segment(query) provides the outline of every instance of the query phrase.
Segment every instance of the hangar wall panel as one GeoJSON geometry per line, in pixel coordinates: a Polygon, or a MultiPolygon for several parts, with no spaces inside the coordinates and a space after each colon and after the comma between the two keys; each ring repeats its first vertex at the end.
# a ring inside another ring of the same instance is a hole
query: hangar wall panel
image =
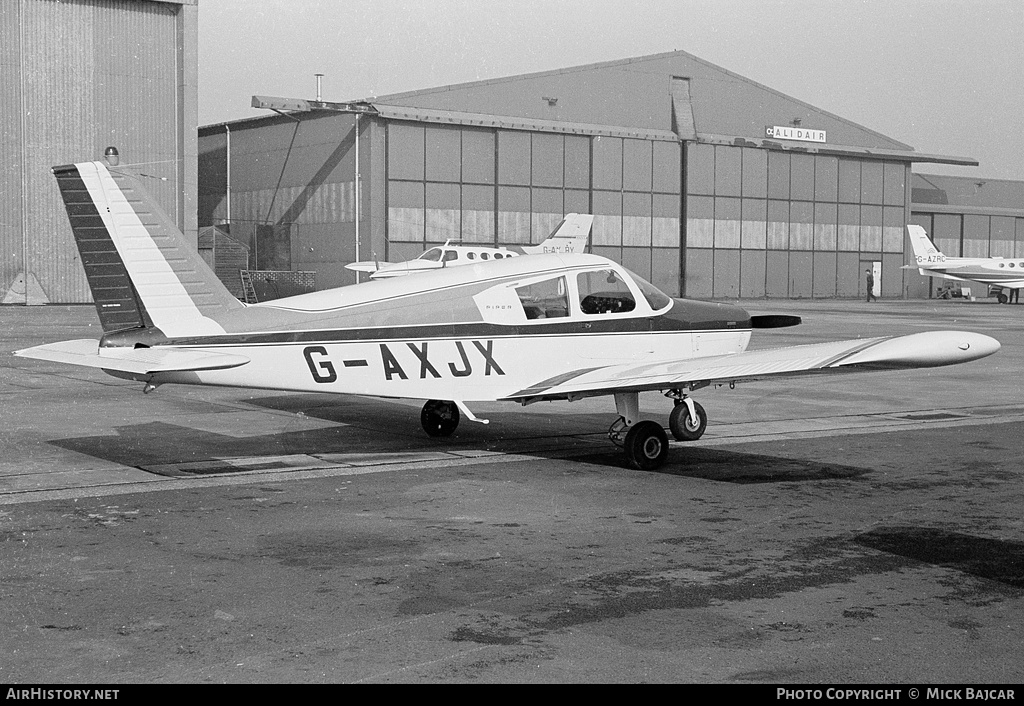
{"type": "MultiPolygon", "coordinates": [[[[23,210],[23,132],[22,127],[23,111],[4,110],[1,114],[0,163],[7,166],[0,171],[0,213],[4,214],[0,221],[0,284],[0,301],[24,302],[24,294],[13,293],[9,299],[3,296],[24,271],[23,210]],[[18,165],[14,170],[10,165],[18,165]]],[[[21,3],[0,3],[0,106],[20,106],[22,102],[21,38],[21,3]]]]}
{"type": "MultiPolygon", "coordinates": [[[[50,171],[50,166],[100,158],[106,145],[118,146],[123,166],[144,173],[143,185],[194,242],[196,235],[196,180],[194,168],[187,165],[195,159],[195,69],[188,61],[194,59],[196,16],[194,3],[129,2],[125,0],[96,0],[55,3],[32,0],[4,3],[0,15],[3,78],[0,83],[5,110],[3,135],[5,164],[15,164],[17,189],[4,188],[4,214],[19,213],[15,236],[8,227],[1,237],[5,261],[22,260],[20,269],[37,284],[46,302],[87,302],[92,300],[65,212],[50,171]],[[10,208],[9,199],[20,199],[23,208],[10,208]]],[[[10,266],[0,267],[0,288],[10,293],[10,266]]]]}
{"type": "MultiPolygon", "coordinates": [[[[815,297],[856,296],[849,273],[839,271],[837,252],[854,252],[857,266],[865,253],[903,254],[907,166],[901,163],[873,162],[846,157],[781,153],[747,147],[697,143],[687,148],[686,244],[688,248],[713,248],[716,271],[712,291],[714,297],[727,296],[736,289],[744,297],[815,297]],[[790,251],[792,258],[765,257],[771,251],[790,251]],[[735,261],[739,261],[736,283],[728,282],[735,261]],[[716,269],[723,263],[727,263],[724,275],[716,269]]],[[[887,296],[898,296],[904,288],[904,272],[898,267],[883,267],[882,287],[887,296]]],[[[688,297],[707,290],[699,274],[685,270],[685,290],[688,297]]]]}
{"type": "Polygon", "coordinates": [[[681,147],[676,143],[595,135],[563,134],[468,126],[439,126],[392,120],[384,122],[388,135],[388,216],[386,240],[387,259],[395,261],[398,252],[409,253],[414,242],[424,248],[450,240],[495,245],[537,244],[549,235],[568,212],[594,214],[591,249],[628,264],[644,278],[658,278],[670,293],[679,293],[681,147]]]}

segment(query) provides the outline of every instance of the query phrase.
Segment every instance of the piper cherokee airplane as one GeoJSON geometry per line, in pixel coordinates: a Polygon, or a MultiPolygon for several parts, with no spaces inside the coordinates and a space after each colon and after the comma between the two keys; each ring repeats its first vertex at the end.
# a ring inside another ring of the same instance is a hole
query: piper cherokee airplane
{"type": "Polygon", "coordinates": [[[905,265],[903,269],[912,269],[917,266],[920,275],[962,281],[972,281],[999,288],[998,301],[1003,304],[1008,301],[1007,295],[1001,291],[1002,288],[1015,289],[1024,288],[1024,258],[1018,259],[998,257],[974,258],[948,257],[938,250],[921,226],[908,224],[907,228],[916,259],[916,265],[905,265]]]}
{"type": "Polygon", "coordinates": [[[494,259],[498,260],[526,254],[555,253],[581,253],[585,251],[594,215],[569,213],[546,239],[537,246],[519,246],[515,250],[503,247],[493,248],[483,246],[451,245],[449,240],[443,246],[431,248],[412,260],[395,263],[368,261],[357,262],[346,265],[346,269],[358,272],[369,272],[371,279],[382,279],[433,270],[446,267],[470,264],[494,259]]]}
{"type": "Polygon", "coordinates": [[[429,436],[452,435],[462,416],[486,424],[469,410],[470,403],[488,401],[533,402],[613,395],[618,416],[608,433],[636,468],[656,469],[666,461],[670,443],[661,423],[640,419],[638,393],[659,390],[676,402],[668,423],[677,440],[698,439],[706,429],[707,413],[687,394],[708,385],[786,376],[940,366],[974,360],[995,353],[1001,344],[984,334],[953,331],[936,331],[745,352],[753,329],[797,325],[799,316],[751,315],[738,306],[672,298],[609,259],[589,254],[547,254],[501,260],[337,288],[247,305],[232,296],[140,186],[136,178],[96,161],[54,168],[103,329],[102,340],[72,340],[19,350],[16,355],[101,369],[113,376],[142,382],[147,392],[167,383],[228,386],[425,400],[420,421],[429,436]]]}

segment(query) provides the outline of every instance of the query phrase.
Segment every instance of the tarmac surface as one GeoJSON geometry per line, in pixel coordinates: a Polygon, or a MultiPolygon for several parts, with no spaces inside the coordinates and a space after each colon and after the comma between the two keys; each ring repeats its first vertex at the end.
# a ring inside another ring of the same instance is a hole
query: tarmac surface
{"type": "MultiPolygon", "coordinates": [[[[166,386],[144,396],[140,385],[90,370],[12,357],[10,351],[45,342],[100,335],[93,307],[0,307],[0,683],[477,683],[1012,684],[1022,682],[1024,645],[1024,307],[983,301],[790,301],[740,302],[751,311],[802,314],[801,327],[755,332],[752,348],[941,329],[964,329],[993,335],[1004,347],[990,358],[959,366],[917,371],[807,377],[700,390],[694,395],[711,417],[703,440],[673,446],[663,472],[633,471],[605,434],[616,413],[610,397],[571,403],[473,406],[488,426],[465,421],[450,440],[429,439],[419,427],[419,403],[337,396],[166,386]]],[[[654,393],[642,395],[642,411],[666,424],[671,402],[654,393]]]]}

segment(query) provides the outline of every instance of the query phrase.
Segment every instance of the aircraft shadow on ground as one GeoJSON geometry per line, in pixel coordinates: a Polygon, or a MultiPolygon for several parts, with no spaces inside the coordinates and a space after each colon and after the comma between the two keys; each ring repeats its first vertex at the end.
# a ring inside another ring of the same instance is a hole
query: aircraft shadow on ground
{"type": "Polygon", "coordinates": [[[939,528],[898,526],[877,528],[858,536],[854,542],[862,546],[905,557],[928,564],[952,569],[984,579],[993,581],[1024,592],[1024,543],[969,535],[939,528]]]}
{"type": "Polygon", "coordinates": [[[51,440],[55,446],[127,466],[135,467],[204,461],[212,459],[293,454],[342,453],[372,449],[381,450],[383,432],[343,426],[299,430],[252,436],[231,436],[163,422],[150,422],[142,424],[117,427],[118,434],[51,440]]]}
{"type": "MultiPolygon", "coordinates": [[[[301,413],[309,417],[341,424],[347,424],[424,437],[419,420],[422,403],[402,403],[384,399],[320,394],[298,394],[249,399],[246,404],[278,411],[301,413]]],[[[485,440],[514,436],[535,436],[605,434],[616,416],[613,412],[597,413],[567,414],[565,406],[555,409],[541,405],[533,405],[526,409],[509,403],[501,403],[502,411],[482,411],[474,409],[479,417],[491,419],[491,423],[485,426],[466,419],[462,420],[452,440],[459,441],[468,439],[485,440]]]]}
{"type": "Polygon", "coordinates": [[[495,422],[488,426],[465,421],[450,438],[431,438],[420,428],[419,408],[373,400],[342,401],[307,395],[247,400],[250,404],[280,411],[302,413],[303,417],[278,416],[280,431],[262,434],[249,433],[240,422],[237,435],[158,421],[115,427],[116,434],[50,440],[54,446],[126,466],[139,468],[245,457],[354,453],[437,452],[479,449],[502,453],[531,453],[532,444],[544,437],[544,446],[562,445],[559,435],[586,434],[607,425],[606,417],[595,415],[597,422],[580,424],[579,417],[547,419],[542,415],[523,419],[523,415],[495,415],[495,422]],[[331,422],[330,426],[309,427],[308,418],[331,422]]]}
{"type": "MultiPolygon", "coordinates": [[[[664,466],[655,472],[664,474],[738,484],[801,482],[856,478],[870,473],[872,469],[836,464],[754,454],[748,454],[705,447],[688,447],[684,446],[673,447],[664,466]]],[[[609,466],[630,467],[624,455],[611,450],[607,454],[601,453],[578,459],[609,466]]]]}
{"type": "MultiPolygon", "coordinates": [[[[248,405],[293,414],[269,418],[280,421],[280,431],[250,435],[239,422],[239,434],[223,433],[163,422],[151,422],[116,427],[116,434],[52,440],[54,446],[126,466],[142,468],[245,457],[355,453],[363,454],[481,449],[501,453],[527,454],[543,458],[567,458],[608,467],[633,470],[622,452],[604,437],[610,415],[506,412],[491,415],[493,424],[485,425],[464,421],[451,438],[429,438],[420,427],[418,407],[374,399],[302,394],[246,399],[248,405]],[[328,422],[332,425],[308,429],[303,417],[328,422]]],[[[797,482],[854,478],[869,473],[870,469],[834,464],[682,445],[672,447],[667,464],[658,472],[672,475],[741,484],[797,482]]]]}

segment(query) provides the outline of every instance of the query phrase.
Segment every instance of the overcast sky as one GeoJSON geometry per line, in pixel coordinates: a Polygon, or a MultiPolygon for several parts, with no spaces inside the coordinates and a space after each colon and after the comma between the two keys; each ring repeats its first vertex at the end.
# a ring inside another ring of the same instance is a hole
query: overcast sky
{"type": "Polygon", "coordinates": [[[924,153],[974,157],[982,164],[974,169],[922,164],[914,171],[1024,180],[1024,2],[1017,0],[199,0],[199,118],[202,125],[266,114],[249,107],[252,94],[315,98],[315,73],[323,73],[323,100],[342,101],[411,90],[681,50],[907,144],[924,153]]]}

